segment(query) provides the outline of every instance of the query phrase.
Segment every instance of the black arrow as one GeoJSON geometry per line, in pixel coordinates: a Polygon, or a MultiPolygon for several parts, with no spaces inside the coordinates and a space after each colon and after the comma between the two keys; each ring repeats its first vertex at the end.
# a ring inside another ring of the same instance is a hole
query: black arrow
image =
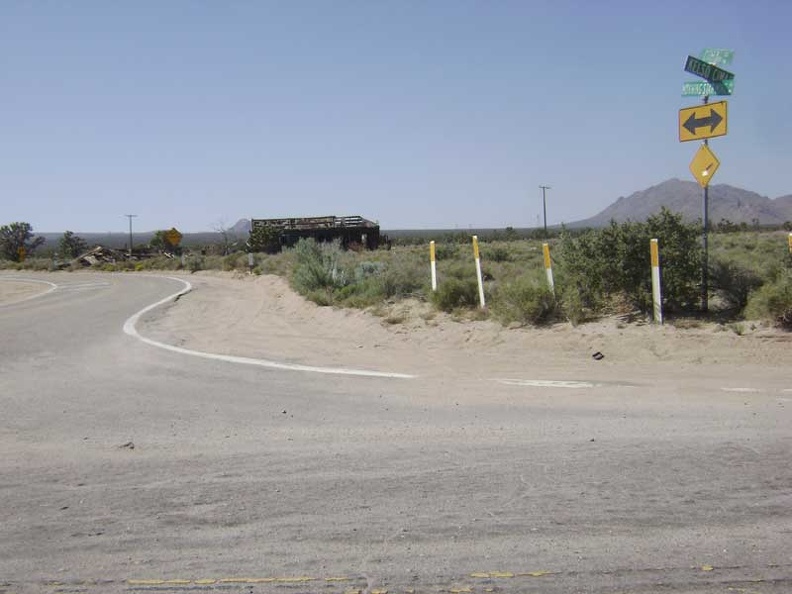
{"type": "Polygon", "coordinates": [[[696,129],[700,127],[710,126],[710,133],[714,132],[715,128],[723,121],[723,117],[714,109],[710,108],[710,116],[698,119],[695,116],[695,112],[690,115],[690,116],[683,125],[684,128],[689,131],[690,134],[695,135],[696,133],[696,129]]]}

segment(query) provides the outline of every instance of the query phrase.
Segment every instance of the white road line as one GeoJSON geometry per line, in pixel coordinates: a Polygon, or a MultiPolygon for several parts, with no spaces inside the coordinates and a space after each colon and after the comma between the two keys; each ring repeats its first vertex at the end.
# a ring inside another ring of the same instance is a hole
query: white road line
{"type": "Polygon", "coordinates": [[[49,285],[49,289],[43,292],[3,304],[0,304],[0,307],[14,305],[44,296],[52,292],[58,288],[57,284],[48,281],[19,277],[12,277],[0,276],[0,281],[25,282],[49,285]]]}
{"type": "Polygon", "coordinates": [[[60,284],[58,288],[60,292],[71,292],[110,287],[112,285],[107,282],[91,282],[89,283],[84,283],[61,285],[60,284]]]}
{"type": "Polygon", "coordinates": [[[585,388],[594,388],[597,384],[581,381],[544,380],[501,379],[495,379],[494,381],[507,385],[531,387],[558,388],[580,389],[585,388]]]}
{"type": "Polygon", "coordinates": [[[747,393],[757,393],[761,391],[756,388],[742,387],[738,387],[732,388],[722,387],[721,390],[726,392],[747,393]]]}
{"type": "Polygon", "coordinates": [[[155,341],[139,334],[135,326],[142,315],[168,302],[188,293],[193,289],[191,283],[175,277],[163,277],[185,284],[183,289],[163,299],[144,308],[125,321],[123,328],[125,333],[149,345],[180,354],[238,364],[251,365],[275,369],[303,372],[370,377],[400,379],[410,379],[416,377],[405,374],[341,368],[320,367],[282,363],[268,360],[209,353],[182,348],[155,341]]]}

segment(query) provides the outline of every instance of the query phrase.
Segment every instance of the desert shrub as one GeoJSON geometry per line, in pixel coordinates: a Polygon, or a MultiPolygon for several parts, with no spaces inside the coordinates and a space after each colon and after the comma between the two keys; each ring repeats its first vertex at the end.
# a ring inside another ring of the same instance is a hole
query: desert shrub
{"type": "Polygon", "coordinates": [[[460,245],[456,243],[437,243],[435,247],[436,260],[452,260],[458,257],[460,245]]]}
{"type": "Polygon", "coordinates": [[[491,309],[496,318],[506,324],[513,323],[539,325],[552,321],[556,314],[557,305],[553,292],[546,286],[527,276],[521,276],[509,282],[499,285],[494,292],[491,302],[491,309]]]}
{"type": "Polygon", "coordinates": [[[505,246],[489,246],[482,249],[481,256],[483,261],[500,262],[507,262],[511,260],[512,256],[509,250],[505,246]]]}
{"type": "Polygon", "coordinates": [[[158,256],[153,258],[149,258],[135,262],[134,267],[134,271],[157,270],[177,270],[181,268],[181,259],[177,257],[158,256]]]}
{"type": "Polygon", "coordinates": [[[452,276],[439,283],[437,291],[432,293],[432,302],[439,309],[446,312],[450,312],[459,308],[471,308],[476,307],[479,303],[478,286],[475,279],[465,278],[459,278],[452,276]]]}
{"type": "Polygon", "coordinates": [[[664,307],[668,311],[682,311],[694,308],[697,302],[700,273],[701,252],[698,240],[698,231],[695,225],[684,223],[681,215],[675,214],[664,208],[660,213],[651,217],[644,223],[629,222],[620,224],[613,222],[602,230],[591,230],[578,235],[564,233],[558,246],[559,280],[569,304],[576,300],[582,310],[597,311],[610,295],[625,294],[633,305],[643,311],[651,310],[650,238],[659,238],[664,307]],[[574,301],[569,293],[576,290],[578,296],[574,301]]]}
{"type": "Polygon", "coordinates": [[[725,308],[732,311],[737,315],[741,314],[748,302],[751,292],[757,289],[764,283],[758,273],[735,262],[719,258],[713,258],[710,263],[708,271],[711,290],[715,292],[721,300],[725,308]]]}
{"type": "MultiPolygon", "coordinates": [[[[659,245],[664,309],[670,312],[687,311],[696,309],[700,295],[700,286],[702,251],[700,243],[700,230],[698,225],[684,222],[681,214],[674,214],[664,207],[659,214],[647,218],[643,249],[647,259],[645,290],[651,295],[651,283],[649,271],[649,239],[658,237],[659,245]]],[[[647,303],[651,306],[651,298],[647,303]]]]}
{"type": "Polygon", "coordinates": [[[762,319],[770,321],[776,325],[787,329],[792,330],[792,271],[786,270],[775,280],[765,284],[750,295],[746,309],[746,316],[752,319],[762,319]]]}
{"type": "Polygon", "coordinates": [[[199,254],[191,254],[186,257],[186,261],[185,264],[187,269],[192,273],[194,273],[204,269],[205,257],[199,254]]]}
{"type": "Polygon", "coordinates": [[[381,275],[385,267],[384,262],[379,262],[363,261],[356,266],[354,270],[354,279],[355,283],[361,283],[373,277],[377,277],[381,275]]]}
{"type": "Polygon", "coordinates": [[[248,262],[248,254],[245,252],[235,252],[222,257],[222,270],[227,271],[246,271],[249,269],[248,262]]]}
{"type": "Polygon", "coordinates": [[[346,283],[346,275],[339,265],[340,254],[341,250],[338,243],[328,244],[319,244],[312,239],[300,239],[294,249],[296,261],[292,275],[292,284],[297,292],[314,300],[312,296],[319,290],[332,293],[334,289],[345,287],[346,283]]]}
{"type": "Polygon", "coordinates": [[[408,254],[394,254],[383,270],[381,275],[384,298],[401,298],[409,296],[422,296],[425,292],[425,288],[430,278],[429,267],[427,263],[418,260],[408,254]]]}
{"type": "Polygon", "coordinates": [[[557,315],[561,316],[575,326],[595,318],[597,313],[601,308],[599,303],[584,302],[582,294],[576,290],[567,288],[567,289],[559,292],[559,287],[557,284],[556,289],[557,315]]]}
{"type": "Polygon", "coordinates": [[[33,258],[26,258],[24,262],[20,263],[19,270],[48,271],[53,268],[53,261],[51,258],[35,257],[33,258]]]}
{"type": "Polygon", "coordinates": [[[344,277],[351,279],[344,286],[335,289],[336,304],[352,307],[366,307],[374,305],[385,300],[398,299],[413,296],[423,297],[429,276],[428,267],[425,262],[419,261],[414,253],[407,252],[397,253],[390,252],[386,261],[377,261],[349,262],[346,267],[352,272],[344,277]]]}

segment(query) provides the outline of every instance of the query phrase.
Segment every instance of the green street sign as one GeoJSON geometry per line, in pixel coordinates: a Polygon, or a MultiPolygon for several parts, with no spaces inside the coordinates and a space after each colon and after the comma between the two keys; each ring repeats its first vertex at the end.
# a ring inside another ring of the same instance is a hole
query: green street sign
{"type": "Polygon", "coordinates": [[[712,83],[717,82],[721,82],[734,79],[734,74],[709,63],[692,56],[688,56],[685,65],[684,70],[690,73],[701,77],[712,83]]]}
{"type": "Polygon", "coordinates": [[[727,66],[732,62],[735,50],[711,48],[705,48],[699,55],[699,59],[703,61],[719,67],[727,66]]]}
{"type": "Polygon", "coordinates": [[[691,81],[683,83],[682,92],[682,97],[695,96],[699,97],[708,96],[727,96],[732,95],[734,88],[734,79],[714,83],[710,83],[703,81],[691,81]]]}

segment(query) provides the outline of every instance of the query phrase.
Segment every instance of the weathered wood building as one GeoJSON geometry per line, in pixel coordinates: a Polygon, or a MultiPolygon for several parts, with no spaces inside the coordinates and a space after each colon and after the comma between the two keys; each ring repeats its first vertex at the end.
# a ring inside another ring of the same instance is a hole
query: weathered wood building
{"type": "Polygon", "coordinates": [[[378,224],[358,216],[324,216],[320,217],[286,218],[276,219],[251,219],[251,229],[254,230],[259,226],[273,227],[279,231],[279,240],[282,247],[290,247],[294,245],[302,238],[312,238],[318,242],[330,242],[339,240],[344,249],[356,244],[371,250],[377,249],[383,239],[380,234],[380,228],[378,224]]]}

